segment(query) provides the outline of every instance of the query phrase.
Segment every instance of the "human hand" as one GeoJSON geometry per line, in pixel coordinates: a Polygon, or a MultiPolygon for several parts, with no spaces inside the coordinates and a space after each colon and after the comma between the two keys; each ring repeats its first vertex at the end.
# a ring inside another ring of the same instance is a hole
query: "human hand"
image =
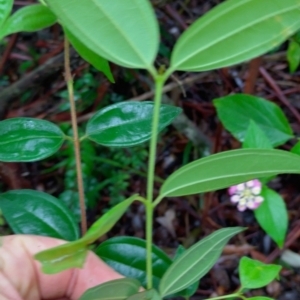
{"type": "Polygon", "coordinates": [[[50,299],[54,300],[77,299],[88,289],[99,284],[122,277],[91,252],[88,255],[83,269],[72,269],[53,275],[47,275],[42,273],[39,262],[34,260],[33,255],[43,250],[63,244],[64,241],[47,237],[27,235],[15,235],[11,236],[6,236],[0,239],[0,300],[45,300],[50,299]]]}

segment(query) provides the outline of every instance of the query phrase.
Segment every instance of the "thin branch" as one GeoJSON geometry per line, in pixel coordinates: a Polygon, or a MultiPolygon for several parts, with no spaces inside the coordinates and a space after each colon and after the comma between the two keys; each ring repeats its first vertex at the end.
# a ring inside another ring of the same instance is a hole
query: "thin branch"
{"type": "Polygon", "coordinates": [[[265,80],[274,91],[276,94],[278,98],[283,104],[287,106],[287,107],[291,112],[300,124],[300,115],[298,111],[292,106],[282,91],[274,80],[268,72],[262,67],[259,68],[260,73],[265,80]]]}
{"type": "Polygon", "coordinates": [[[65,48],[64,52],[65,72],[65,79],[67,84],[71,111],[71,117],[74,141],[74,146],[76,165],[77,181],[79,197],[79,201],[81,213],[81,223],[82,235],[86,234],[87,228],[87,222],[85,204],[84,190],[83,183],[83,179],[81,166],[81,162],[80,143],[78,132],[77,117],[75,103],[73,85],[73,78],[71,73],[70,60],[70,46],[68,41],[65,36],[65,42],[64,44],[65,48]]]}

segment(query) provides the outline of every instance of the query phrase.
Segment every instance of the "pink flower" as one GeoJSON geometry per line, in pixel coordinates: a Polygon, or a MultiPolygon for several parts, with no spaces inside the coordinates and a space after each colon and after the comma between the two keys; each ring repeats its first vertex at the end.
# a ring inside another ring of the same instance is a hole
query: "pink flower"
{"type": "Polygon", "coordinates": [[[250,181],[233,186],[231,186],[228,190],[229,195],[231,196],[230,199],[232,203],[238,203],[237,207],[239,211],[245,211],[247,208],[253,210],[259,207],[262,202],[263,202],[264,198],[260,195],[262,187],[261,183],[259,180],[255,179],[250,181]]]}

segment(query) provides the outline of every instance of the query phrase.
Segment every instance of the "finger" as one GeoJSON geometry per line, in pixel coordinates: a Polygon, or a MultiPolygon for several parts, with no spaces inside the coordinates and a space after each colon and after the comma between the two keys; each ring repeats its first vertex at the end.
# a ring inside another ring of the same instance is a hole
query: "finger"
{"type": "Polygon", "coordinates": [[[0,247],[0,295],[7,299],[53,299],[67,297],[71,299],[78,299],[84,291],[91,287],[115,279],[122,277],[109,267],[94,254],[90,252],[87,257],[86,262],[83,269],[72,269],[53,275],[49,275],[43,274],[39,263],[33,259],[33,255],[43,250],[60,245],[65,242],[60,240],[46,237],[19,235],[4,237],[2,247],[0,247]]]}

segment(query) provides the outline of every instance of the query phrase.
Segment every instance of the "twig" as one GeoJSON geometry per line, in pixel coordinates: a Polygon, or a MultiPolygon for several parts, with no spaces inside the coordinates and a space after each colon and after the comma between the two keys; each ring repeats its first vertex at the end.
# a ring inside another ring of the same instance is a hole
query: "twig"
{"type": "Polygon", "coordinates": [[[84,192],[82,171],[81,167],[81,163],[80,142],[78,132],[77,119],[75,103],[73,85],[73,78],[71,73],[70,60],[70,46],[68,41],[65,36],[65,42],[64,44],[65,48],[64,52],[65,74],[65,80],[67,84],[70,104],[73,135],[74,148],[75,152],[76,165],[77,181],[79,197],[79,201],[81,213],[81,223],[82,235],[86,234],[87,228],[87,221],[85,205],[85,201],[84,192]]]}
{"type": "MultiPolygon", "coordinates": [[[[36,69],[8,87],[0,91],[0,119],[2,119],[11,101],[16,98],[29,89],[35,88],[40,86],[43,81],[50,76],[60,71],[63,66],[64,56],[63,54],[60,54],[50,59],[36,69]]],[[[71,50],[72,57],[75,51],[73,50],[71,50]]]]}
{"type": "Polygon", "coordinates": [[[185,30],[188,27],[186,23],[185,22],[185,21],[177,11],[173,9],[174,8],[170,5],[168,3],[165,7],[166,12],[175,20],[177,21],[181,28],[185,30]]]}
{"type": "Polygon", "coordinates": [[[6,47],[4,52],[1,58],[0,63],[0,74],[2,73],[5,63],[7,60],[11,51],[13,48],[17,39],[17,34],[15,34],[10,37],[7,47],[6,47]]]}
{"type": "MultiPolygon", "coordinates": [[[[206,72],[207,73],[200,73],[193,76],[188,77],[182,80],[178,80],[178,82],[172,82],[166,85],[165,86],[163,89],[163,93],[166,93],[174,89],[174,88],[178,88],[179,86],[183,86],[187,85],[188,86],[201,79],[202,79],[210,74],[206,72]]],[[[135,101],[141,101],[153,98],[154,94],[154,92],[152,91],[150,91],[132,99],[130,100],[135,101]]]]}
{"type": "MultiPolygon", "coordinates": [[[[176,88],[179,88],[183,86],[189,86],[193,84],[195,82],[209,75],[209,73],[201,73],[196,75],[188,77],[182,80],[178,80],[177,82],[172,82],[164,86],[163,90],[163,94],[171,91],[176,88]]],[[[132,101],[141,101],[153,98],[154,94],[154,91],[150,91],[138,96],[131,99],[129,100],[132,101]]],[[[88,120],[93,116],[95,112],[92,112],[78,118],[78,122],[80,123],[88,120]]]]}
{"type": "MultiPolygon", "coordinates": [[[[183,134],[192,142],[195,147],[203,148],[207,148],[211,149],[212,145],[212,143],[210,139],[200,130],[198,126],[187,117],[186,114],[182,113],[176,118],[175,118],[172,124],[177,130],[183,134]]],[[[163,104],[176,105],[173,100],[165,95],[163,96],[162,102],[163,104]]]]}
{"type": "MultiPolygon", "coordinates": [[[[299,238],[300,234],[300,225],[299,221],[298,221],[293,229],[291,230],[286,239],[285,245],[284,245],[283,249],[287,249],[299,238]]],[[[265,259],[265,263],[272,263],[282,252],[283,251],[278,248],[277,248],[265,259]]]]}
{"type": "Polygon", "coordinates": [[[287,106],[287,107],[291,112],[300,124],[300,115],[296,109],[291,105],[285,95],[282,91],[277,84],[266,70],[262,67],[260,67],[259,70],[261,75],[262,75],[265,80],[274,91],[276,94],[278,98],[283,104],[287,106]]]}
{"type": "Polygon", "coordinates": [[[262,61],[262,57],[258,57],[256,58],[251,60],[249,66],[247,78],[245,82],[244,91],[244,93],[251,94],[253,94],[255,90],[255,85],[257,78],[259,74],[259,68],[261,65],[262,61]]]}

